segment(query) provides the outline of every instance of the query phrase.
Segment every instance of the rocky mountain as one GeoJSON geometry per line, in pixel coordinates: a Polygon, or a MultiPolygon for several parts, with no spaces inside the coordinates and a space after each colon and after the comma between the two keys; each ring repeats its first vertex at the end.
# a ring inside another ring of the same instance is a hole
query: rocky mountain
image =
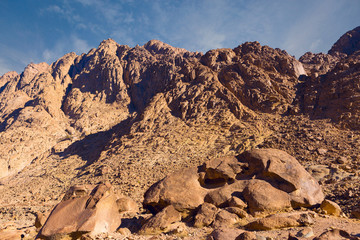
{"type": "Polygon", "coordinates": [[[0,201],[2,222],[14,221],[18,224],[27,225],[35,219],[31,213],[48,211],[61,199],[64,191],[74,184],[96,184],[104,180],[111,181],[115,194],[125,194],[140,203],[149,187],[173,171],[198,166],[210,159],[226,156],[234,156],[255,148],[274,148],[284,150],[296,158],[321,184],[326,197],[338,203],[349,218],[355,210],[360,196],[359,164],[360,160],[360,52],[358,27],[342,36],[327,53],[306,53],[298,60],[283,50],[262,46],[257,42],[246,42],[233,49],[214,49],[204,54],[173,47],[157,40],[151,40],[143,46],[131,47],[119,44],[110,39],[103,41],[99,47],[79,56],[74,53],[69,53],[50,65],[46,63],[29,64],[21,74],[10,72],[0,77],[0,193],[3,197],[0,201]]]}

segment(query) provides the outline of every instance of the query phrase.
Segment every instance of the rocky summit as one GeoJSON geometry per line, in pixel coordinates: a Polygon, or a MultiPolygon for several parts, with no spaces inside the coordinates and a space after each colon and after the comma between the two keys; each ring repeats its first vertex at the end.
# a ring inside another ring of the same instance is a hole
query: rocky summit
{"type": "Polygon", "coordinates": [[[100,43],[99,47],[79,56],[74,53],[67,54],[50,65],[46,63],[30,63],[21,74],[10,72],[0,76],[0,239],[360,239],[360,26],[343,35],[327,53],[306,53],[298,59],[290,55],[284,50],[263,46],[257,42],[246,42],[233,49],[215,49],[204,53],[187,51],[156,40],[132,48],[109,39],[100,43]]]}

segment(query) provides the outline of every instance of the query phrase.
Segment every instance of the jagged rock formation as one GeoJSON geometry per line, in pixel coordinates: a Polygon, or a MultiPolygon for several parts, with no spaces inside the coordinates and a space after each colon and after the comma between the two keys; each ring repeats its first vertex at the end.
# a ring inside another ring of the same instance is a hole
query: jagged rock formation
{"type": "Polygon", "coordinates": [[[162,125],[171,122],[173,126],[191,121],[208,123],[226,121],[229,126],[244,118],[250,118],[255,116],[253,111],[281,113],[286,112],[295,95],[295,86],[299,74],[305,73],[300,63],[283,51],[260,46],[260,43],[246,43],[234,49],[225,49],[213,50],[204,55],[175,48],[161,42],[153,40],[141,47],[131,48],[119,45],[112,40],[105,40],[99,47],[80,57],[71,52],[49,66],[45,63],[29,65],[21,75],[8,74],[2,77],[1,83],[7,81],[2,88],[1,94],[2,104],[1,112],[2,122],[3,154],[1,177],[18,172],[41,154],[52,148],[57,142],[108,130],[125,120],[138,119],[135,132],[149,131],[155,126],[152,122],[156,121],[162,125]],[[17,146],[9,149],[9,144],[17,146]],[[23,136],[15,139],[11,136],[23,136]]]}
{"type": "MultiPolygon", "coordinates": [[[[173,47],[156,40],[132,48],[118,44],[111,39],[103,41],[98,48],[80,56],[71,52],[50,65],[44,63],[28,65],[22,74],[11,72],[0,77],[0,195],[1,219],[31,219],[29,212],[46,212],[61,199],[60,194],[71,184],[95,184],[107,178],[112,182],[114,189],[132,197],[139,203],[143,200],[143,194],[148,187],[171,172],[187,167],[198,166],[211,159],[228,155],[238,155],[252,148],[275,148],[287,151],[315,174],[323,186],[325,194],[340,205],[346,215],[355,212],[354,200],[360,196],[358,168],[360,162],[359,87],[359,49],[356,43],[358,27],[337,42],[328,54],[307,53],[297,61],[283,50],[262,46],[257,42],[247,42],[233,49],[216,49],[203,54],[173,47]],[[24,206],[31,205],[31,211],[24,206]]],[[[228,209],[233,214],[244,214],[237,209],[228,209]]],[[[224,221],[227,213],[218,216],[224,221]]]]}
{"type": "Polygon", "coordinates": [[[185,216],[195,211],[205,201],[218,207],[228,207],[232,197],[236,197],[244,200],[249,212],[254,215],[258,213],[266,213],[280,211],[294,207],[310,207],[323,202],[324,196],[320,187],[316,181],[310,175],[293,157],[282,151],[274,149],[260,149],[245,152],[235,157],[227,157],[215,159],[205,163],[200,167],[196,167],[178,171],[158,182],[149,188],[145,194],[144,201],[144,206],[153,212],[157,212],[169,205],[173,206],[185,216]]]}
{"type": "Polygon", "coordinates": [[[329,54],[326,59],[327,59],[326,64],[321,64],[321,66],[327,66],[327,70],[323,70],[322,75],[314,77],[303,78],[304,82],[301,86],[299,92],[298,97],[303,112],[308,113],[317,118],[329,118],[339,123],[344,127],[352,129],[359,129],[360,93],[360,51],[345,57],[339,60],[334,65],[334,60],[329,54]]]}

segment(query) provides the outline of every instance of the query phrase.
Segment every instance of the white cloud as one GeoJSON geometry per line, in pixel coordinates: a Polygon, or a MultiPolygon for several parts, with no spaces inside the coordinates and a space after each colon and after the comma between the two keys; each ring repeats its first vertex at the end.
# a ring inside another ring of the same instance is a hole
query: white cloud
{"type": "Polygon", "coordinates": [[[73,36],[71,37],[73,44],[73,46],[75,50],[78,54],[87,53],[90,49],[91,48],[87,42],[87,41],[84,40],[77,37],[78,36],[73,36]]]}
{"type": "Polygon", "coordinates": [[[66,38],[58,40],[52,48],[43,50],[42,55],[42,56],[46,62],[50,63],[56,61],[57,59],[70,52],[76,52],[79,56],[83,53],[87,53],[91,48],[87,41],[82,39],[75,35],[72,35],[68,38],[66,38]]]}
{"type": "Polygon", "coordinates": [[[12,71],[15,69],[11,69],[8,65],[7,61],[3,60],[5,59],[0,58],[0,76],[1,76],[6,73],[10,71],[12,71]]]}

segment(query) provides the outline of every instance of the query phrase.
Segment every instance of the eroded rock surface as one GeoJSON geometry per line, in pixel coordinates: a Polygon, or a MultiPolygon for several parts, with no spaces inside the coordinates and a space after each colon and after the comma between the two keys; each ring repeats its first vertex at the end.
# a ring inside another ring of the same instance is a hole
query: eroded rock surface
{"type": "Polygon", "coordinates": [[[145,193],[144,206],[153,211],[158,211],[168,205],[173,205],[177,210],[182,212],[193,213],[195,209],[199,207],[195,220],[195,225],[209,225],[217,207],[239,206],[248,210],[252,215],[268,213],[287,210],[293,207],[310,207],[321,203],[324,199],[324,195],[319,185],[316,181],[293,157],[282,151],[274,149],[255,149],[244,153],[235,157],[227,157],[215,159],[204,163],[202,167],[196,168],[192,168],[176,172],[168,176],[154,185],[145,193]],[[208,218],[209,224],[202,219],[205,214],[208,218]],[[209,203],[202,204],[204,201],[209,203]]]}

